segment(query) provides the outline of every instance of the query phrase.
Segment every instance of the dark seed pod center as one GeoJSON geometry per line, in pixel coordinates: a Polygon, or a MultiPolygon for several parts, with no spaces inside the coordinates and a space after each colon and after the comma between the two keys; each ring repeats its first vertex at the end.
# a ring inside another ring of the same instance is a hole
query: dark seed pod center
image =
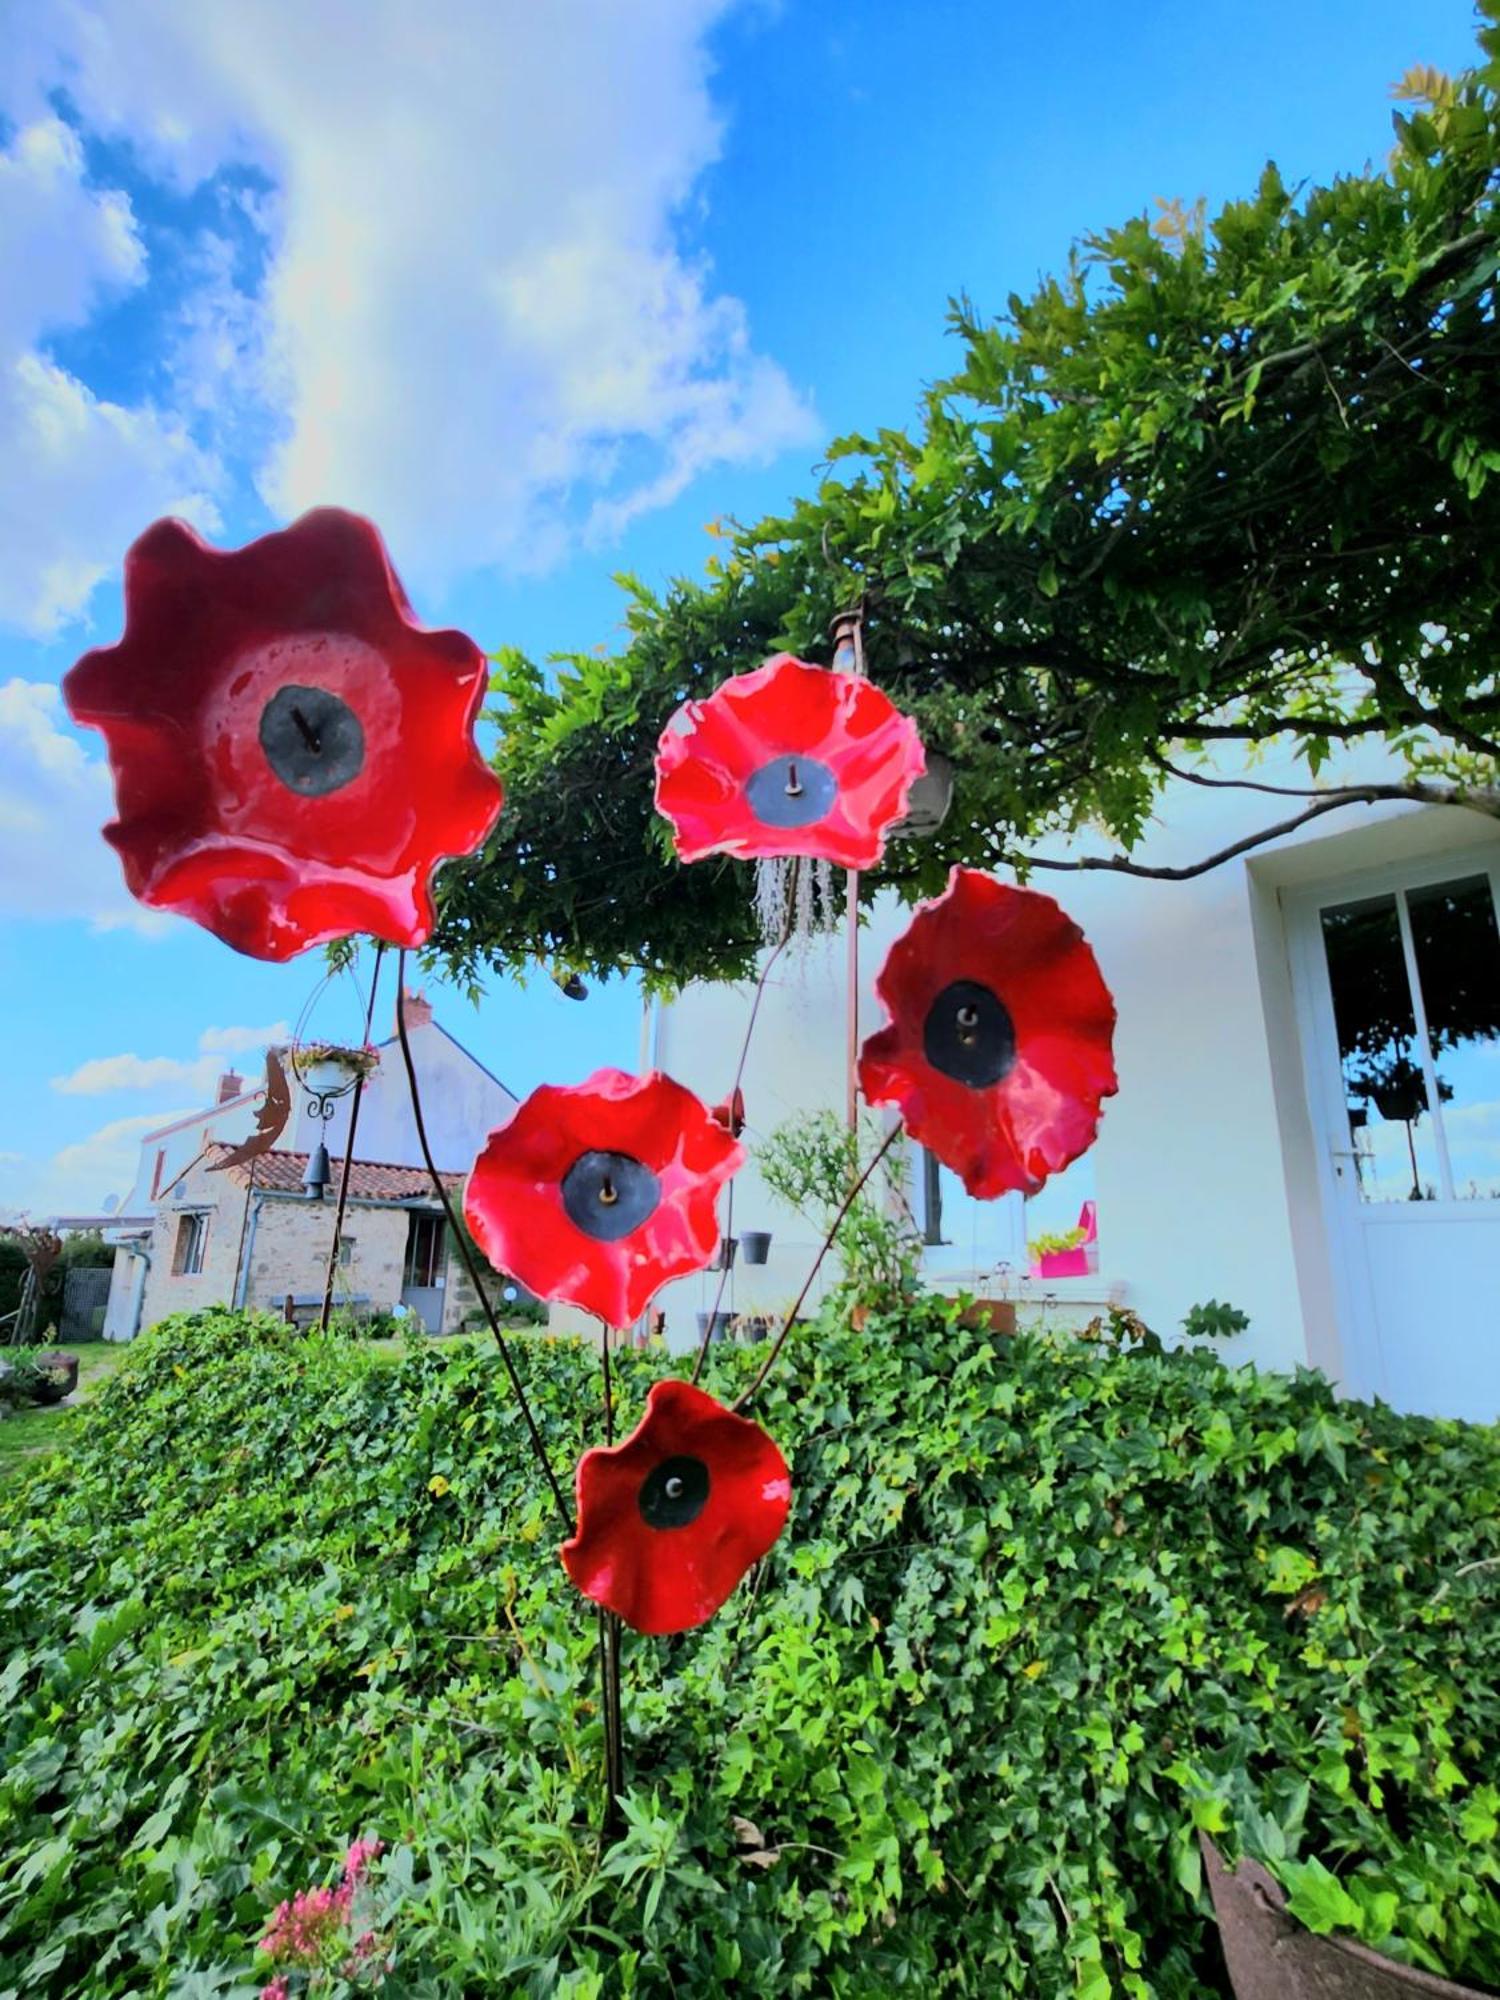
{"type": "Polygon", "coordinates": [[[564,1211],[577,1228],[598,1241],[616,1242],[643,1224],[655,1210],[661,1198],[658,1176],[632,1155],[592,1149],[578,1156],[560,1182],[564,1211]]]}
{"type": "Polygon", "coordinates": [[[837,798],[837,781],[831,768],[815,759],[793,754],[776,758],[756,770],[745,784],[745,796],[752,812],[762,824],[779,828],[799,828],[825,817],[837,798]]]}
{"type": "Polygon", "coordinates": [[[706,1505],[710,1489],[709,1470],[702,1460],[686,1456],[677,1456],[662,1461],[648,1474],[641,1487],[638,1498],[639,1509],[648,1526],[660,1530],[684,1527],[695,1520],[706,1505]]]}
{"type": "Polygon", "coordinates": [[[971,1088],[985,1088],[1003,1080],[1016,1062],[1016,1040],[1012,1019],[1006,1007],[990,989],[974,981],[958,980],[945,987],[930,1004],[924,1025],[923,1043],[926,1059],[936,1070],[971,1088]]]}
{"type": "Polygon", "coordinates": [[[292,684],[281,687],[262,710],[259,728],[260,743],[273,772],[284,785],[301,796],[320,797],[341,789],[358,776],[363,767],[365,751],[364,730],[356,714],[342,699],[325,689],[292,684]]]}

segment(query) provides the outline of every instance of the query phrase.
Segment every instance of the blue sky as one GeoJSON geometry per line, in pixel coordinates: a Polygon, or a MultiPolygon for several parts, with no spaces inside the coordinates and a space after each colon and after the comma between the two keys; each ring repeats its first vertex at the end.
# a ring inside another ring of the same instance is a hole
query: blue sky
{"type": "MultiPolygon", "coordinates": [[[[1060,262],[1071,239],[1170,197],[1221,199],[1245,191],[1271,156],[1289,179],[1327,178],[1389,149],[1389,83],[1415,61],[1462,67],[1473,44],[1468,0],[1261,0],[1261,4],[866,0],[696,0],[330,4],[332,0],[9,0],[0,78],[0,929],[0,1207],[88,1208],[125,1183],[141,1128],[198,1102],[218,1061],[298,1016],[323,975],[317,955],[278,969],[241,958],[178,920],[142,921],[95,830],[110,806],[96,739],[68,727],[54,688],[76,654],[119,633],[119,555],[156,514],[183,510],[233,544],[322,499],[363,508],[380,521],[422,616],[539,653],[612,641],[620,621],[614,569],[656,580],[700,566],[716,516],[753,518],[807,485],[829,436],[908,418],[921,385],[952,365],[945,302],[961,290],[989,310],[1060,262]]],[[[638,1002],[624,983],[576,1005],[544,979],[494,988],[477,1014],[460,996],[435,994],[443,1022],[518,1091],[637,1057],[638,1002]]],[[[359,994],[343,981],[321,997],[311,1024],[320,1035],[355,1031],[359,994]]]]}

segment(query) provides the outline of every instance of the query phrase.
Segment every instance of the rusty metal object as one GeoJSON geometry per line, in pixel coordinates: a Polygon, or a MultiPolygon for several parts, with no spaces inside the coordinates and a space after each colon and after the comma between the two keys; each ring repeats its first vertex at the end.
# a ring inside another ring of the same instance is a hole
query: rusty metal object
{"type": "Polygon", "coordinates": [[[210,1172],[221,1172],[233,1167],[245,1164],[272,1149],[284,1131],[291,1114],[291,1094],[285,1072],[275,1051],[268,1051],[266,1058],[266,1082],[263,1102],[257,1116],[257,1128],[252,1135],[206,1170],[210,1172]]]}
{"type": "Polygon", "coordinates": [[[1236,2000],[1487,2000],[1482,1991],[1389,1959],[1354,1940],[1314,1934],[1289,1914],[1282,1889],[1259,1863],[1246,1855],[1231,1872],[1211,1839],[1200,1833],[1200,1843],[1226,1961],[1236,2000]]]}

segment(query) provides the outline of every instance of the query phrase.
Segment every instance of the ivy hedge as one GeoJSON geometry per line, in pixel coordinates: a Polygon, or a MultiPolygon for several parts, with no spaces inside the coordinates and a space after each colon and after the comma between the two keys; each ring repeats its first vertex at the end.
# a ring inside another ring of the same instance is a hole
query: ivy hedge
{"type": "MultiPolygon", "coordinates": [[[[1418,1962],[1500,1986],[1496,1771],[1500,1768],[1500,1453],[1495,1432],[1337,1401],[1321,1378],[1230,1369],[1209,1352],[1135,1353],[1044,1335],[990,1341],[959,1329],[954,1304],[934,1300],[871,1317],[856,1337],[830,1312],[794,1342],[760,1412],[794,1463],[795,1515],[775,1555],[702,1633],[625,1645],[628,1826],[600,1847],[593,1626],[562,1583],[547,1504],[498,1365],[469,1343],[415,1348],[395,1366],[365,1348],[222,1312],[164,1322],[71,1427],[68,1449],[6,1494],[0,1529],[0,1995],[254,1995],[270,1975],[256,1948],[274,1907],[306,1884],[331,1881],[355,1836],[386,1843],[369,1876],[386,1994],[1182,1996],[1227,1992],[1199,1869],[1196,1826],[1271,1853],[1315,1920],[1347,1924],[1418,1962]]],[[[567,1344],[530,1341],[522,1357],[548,1438],[565,1463],[593,1430],[595,1357],[567,1344]]],[[[656,1361],[625,1355],[622,1393],[637,1409],[656,1361]]],[[[713,1357],[721,1393],[757,1359],[733,1348],[713,1357]]]]}

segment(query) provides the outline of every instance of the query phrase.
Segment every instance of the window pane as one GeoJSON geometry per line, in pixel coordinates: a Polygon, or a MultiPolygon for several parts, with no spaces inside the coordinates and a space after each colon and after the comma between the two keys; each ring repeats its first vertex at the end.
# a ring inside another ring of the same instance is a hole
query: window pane
{"type": "Polygon", "coordinates": [[[1395,897],[1387,895],[1325,909],[1322,922],[1337,1032],[1353,1161],[1362,1200],[1377,1202],[1440,1198],[1441,1186],[1435,1139],[1427,1099],[1395,897]]]}
{"type": "Polygon", "coordinates": [[[1500,1194],[1500,940],[1489,878],[1477,876],[1408,892],[1407,899],[1456,1198],[1491,1199],[1500,1194]]]}

